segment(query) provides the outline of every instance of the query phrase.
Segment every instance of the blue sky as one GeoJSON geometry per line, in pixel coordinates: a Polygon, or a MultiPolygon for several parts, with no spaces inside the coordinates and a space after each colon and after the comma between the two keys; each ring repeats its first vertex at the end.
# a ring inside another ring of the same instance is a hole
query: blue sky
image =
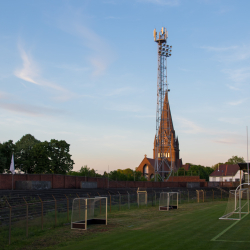
{"type": "Polygon", "coordinates": [[[243,156],[246,160],[246,128],[250,123],[249,107],[250,79],[250,1],[216,0],[102,0],[83,1],[43,0],[37,1],[12,0],[0,1],[0,142],[11,139],[15,142],[28,132],[41,141],[53,139],[65,140],[69,143],[75,170],[79,170],[81,166],[87,165],[101,173],[108,169],[128,168],[136,169],[145,155],[152,157],[155,130],[157,77],[157,46],[153,38],[153,29],[160,31],[162,26],[166,27],[169,35],[168,43],[173,46],[172,56],[168,60],[168,80],[170,91],[169,97],[174,126],[180,145],[180,155],[184,164],[188,162],[210,166],[218,162],[224,162],[233,155],[243,156]]]}

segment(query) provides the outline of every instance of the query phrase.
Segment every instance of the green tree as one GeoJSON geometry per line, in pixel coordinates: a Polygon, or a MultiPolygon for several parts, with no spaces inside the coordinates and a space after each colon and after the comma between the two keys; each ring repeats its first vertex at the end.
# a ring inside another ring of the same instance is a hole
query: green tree
{"type": "Polygon", "coordinates": [[[65,174],[73,169],[73,166],[74,162],[71,158],[71,154],[70,156],[69,151],[70,144],[63,140],[60,141],[53,139],[48,143],[48,147],[47,147],[50,163],[48,167],[46,167],[46,172],[49,173],[61,174],[65,174]]]}
{"type": "Polygon", "coordinates": [[[7,159],[3,153],[2,150],[3,147],[1,143],[0,144],[0,173],[3,173],[6,168],[6,165],[7,159]]]}
{"type": "Polygon", "coordinates": [[[111,180],[124,181],[147,181],[147,180],[142,174],[140,171],[132,171],[134,170],[127,168],[129,169],[122,170],[120,169],[112,171],[109,173],[109,177],[111,180]]]}
{"type": "Polygon", "coordinates": [[[35,144],[34,147],[32,149],[33,162],[34,166],[34,173],[39,174],[49,173],[51,172],[50,169],[51,160],[50,155],[50,147],[49,142],[46,141],[35,144]]]}
{"type": "Polygon", "coordinates": [[[10,167],[11,159],[13,152],[14,154],[15,149],[15,145],[12,140],[10,140],[6,142],[5,141],[2,145],[0,142],[0,173],[3,173],[4,171],[8,171],[10,167]]]}
{"type": "Polygon", "coordinates": [[[67,174],[70,175],[79,176],[94,177],[101,177],[103,176],[99,174],[95,171],[97,170],[91,169],[86,165],[85,164],[83,168],[83,165],[80,170],[78,172],[76,171],[71,171],[67,174]]]}
{"type": "Polygon", "coordinates": [[[232,157],[228,159],[228,161],[224,164],[234,164],[241,163],[245,163],[245,161],[243,157],[233,156],[232,157]]]}
{"type": "MultiPolygon", "coordinates": [[[[195,175],[199,175],[201,179],[206,179],[204,180],[209,181],[209,176],[214,170],[210,167],[205,167],[201,165],[196,165],[189,163],[190,165],[190,167],[188,171],[185,171],[184,168],[180,168],[178,171],[178,176],[184,176],[182,175],[188,176],[195,175]]],[[[176,175],[175,173],[174,175],[176,175]]]]}
{"type": "Polygon", "coordinates": [[[34,161],[34,157],[32,149],[36,144],[40,143],[40,141],[30,134],[25,134],[20,140],[16,142],[15,147],[16,145],[15,162],[15,167],[26,173],[34,173],[35,171],[34,166],[35,168],[34,161]]]}
{"type": "Polygon", "coordinates": [[[219,166],[225,164],[223,163],[218,163],[210,167],[214,170],[218,170],[217,169],[219,166]]]}

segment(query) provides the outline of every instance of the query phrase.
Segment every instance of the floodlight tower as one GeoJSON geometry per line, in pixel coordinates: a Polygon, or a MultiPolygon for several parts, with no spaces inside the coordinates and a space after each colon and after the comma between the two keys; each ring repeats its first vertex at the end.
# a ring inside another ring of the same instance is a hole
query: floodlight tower
{"type": "Polygon", "coordinates": [[[167,57],[171,57],[172,46],[167,45],[168,31],[163,26],[157,37],[156,29],[154,29],[154,41],[157,42],[158,63],[157,84],[157,100],[156,123],[155,150],[155,179],[159,177],[162,182],[166,178],[168,179],[172,172],[172,164],[171,141],[171,117],[168,100],[168,92],[170,91],[168,87],[167,76],[167,57]]]}

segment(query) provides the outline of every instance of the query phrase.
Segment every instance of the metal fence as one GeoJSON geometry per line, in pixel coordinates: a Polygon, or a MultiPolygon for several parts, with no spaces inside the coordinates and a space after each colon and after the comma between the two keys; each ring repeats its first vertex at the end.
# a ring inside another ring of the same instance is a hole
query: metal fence
{"type": "MultiPolygon", "coordinates": [[[[77,194],[72,194],[68,195],[61,195],[61,197],[57,198],[53,195],[44,197],[37,195],[37,198],[31,197],[12,197],[10,200],[2,198],[0,201],[0,249],[2,244],[5,245],[15,241],[21,240],[25,238],[33,235],[40,231],[47,230],[52,228],[69,224],[71,220],[71,216],[72,202],[74,198],[85,197],[92,197],[88,194],[83,194],[80,196],[77,194]]],[[[138,205],[137,200],[137,194],[135,193],[112,194],[108,193],[105,195],[100,195],[108,198],[108,214],[131,209],[140,209],[140,207],[146,206],[150,207],[159,205],[160,192],[153,191],[147,193],[147,203],[144,205],[138,205]]],[[[209,202],[221,200],[228,200],[228,194],[225,190],[215,190],[203,191],[203,198],[198,199],[196,190],[188,191],[190,190],[178,190],[179,194],[179,205],[182,204],[196,202],[209,202]]]]}

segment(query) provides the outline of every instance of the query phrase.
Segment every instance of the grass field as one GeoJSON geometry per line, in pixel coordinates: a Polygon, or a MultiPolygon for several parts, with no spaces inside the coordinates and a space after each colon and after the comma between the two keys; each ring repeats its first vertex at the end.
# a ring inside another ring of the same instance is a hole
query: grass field
{"type": "Polygon", "coordinates": [[[224,213],[227,203],[218,201],[216,202],[181,204],[178,210],[164,211],[159,211],[157,207],[148,207],[117,212],[114,212],[108,215],[108,226],[92,226],[89,230],[85,231],[71,230],[69,225],[64,226],[41,232],[27,238],[20,242],[17,241],[9,246],[4,245],[4,249],[48,249],[70,250],[91,249],[130,249],[169,249],[173,250],[178,249],[228,249],[250,249],[250,237],[249,233],[250,219],[249,215],[240,221],[230,221],[217,219],[224,213]]]}

